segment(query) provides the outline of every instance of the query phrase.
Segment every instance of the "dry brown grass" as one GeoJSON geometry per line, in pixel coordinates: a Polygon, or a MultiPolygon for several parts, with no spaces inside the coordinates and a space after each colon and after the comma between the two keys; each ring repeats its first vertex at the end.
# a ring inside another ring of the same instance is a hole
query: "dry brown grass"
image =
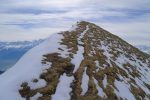
{"type": "Polygon", "coordinates": [[[133,87],[135,86],[131,85],[131,91],[136,98],[136,100],[141,100],[141,98],[145,98],[146,94],[141,88],[133,87]]]}
{"type": "MultiPolygon", "coordinates": [[[[133,61],[136,61],[130,56],[133,54],[137,55],[139,59],[143,61],[144,62],[150,57],[148,56],[147,56],[143,53],[118,37],[99,27],[93,24],[86,22],[82,21],[84,22],[78,23],[78,28],[74,31],[70,31],[72,32],[66,31],[59,34],[62,34],[64,38],[60,41],[60,44],[66,46],[68,50],[68,57],[65,58],[61,57],[59,53],[53,53],[44,55],[44,59],[42,60],[42,64],[47,64],[45,63],[50,62],[53,64],[47,70],[47,72],[44,72],[38,77],[45,80],[47,84],[45,87],[38,88],[34,90],[30,89],[30,86],[28,86],[28,83],[24,83],[21,85],[21,89],[19,91],[22,97],[26,98],[26,100],[28,100],[37,93],[41,93],[43,95],[37,99],[40,100],[51,100],[51,94],[55,94],[56,88],[58,84],[60,76],[64,73],[69,77],[73,75],[74,79],[71,85],[72,90],[70,94],[71,98],[71,100],[124,100],[120,97],[117,97],[117,96],[113,90],[117,89],[115,85],[115,80],[122,81],[119,76],[119,75],[123,77],[123,78],[127,78],[130,80],[127,82],[137,85],[134,79],[132,79],[135,77],[140,77],[140,73],[135,69],[135,67],[128,63],[127,63],[121,66],[126,69],[133,78],[131,78],[129,78],[129,76],[126,71],[118,66],[115,62],[117,57],[121,54],[123,54],[128,58],[133,61]],[[83,46],[84,48],[84,52],[83,54],[84,58],[81,62],[79,66],[76,66],[80,68],[74,73],[73,72],[75,66],[71,63],[71,59],[73,59],[78,50],[78,46],[83,46]],[[81,95],[82,90],[81,85],[82,83],[83,73],[85,70],[87,67],[86,74],[89,76],[88,89],[85,95],[81,95]],[[113,55],[111,61],[104,55],[104,51],[101,47],[101,41],[105,42],[104,43],[104,46],[108,46],[109,47],[109,51],[108,52],[113,55]],[[92,77],[93,77],[98,81],[98,85],[102,88],[105,93],[107,97],[108,98],[101,97],[98,95],[98,91],[96,88],[96,86],[92,77]],[[81,40],[83,44],[78,44],[78,39],[81,33],[85,30],[87,25],[90,29],[85,34],[81,40]],[[103,82],[105,76],[107,76],[107,85],[105,89],[103,82]],[[99,68],[97,72],[96,70],[96,65],[95,61],[99,61],[98,62],[100,66],[97,66],[99,68]],[[124,51],[125,52],[121,52],[117,50],[117,48],[124,51]],[[91,35],[92,34],[94,36],[89,36],[89,34],[91,35]],[[91,54],[91,51],[95,51],[93,52],[91,54]],[[110,62],[109,64],[108,59],[110,62]]],[[[137,88],[131,85],[131,92],[133,93],[137,100],[142,100],[139,98],[143,98],[142,99],[146,96],[145,92],[141,88],[137,88]]],[[[149,85],[145,83],[145,86],[149,89],[150,89],[149,85]]],[[[34,79],[33,82],[37,83],[38,79],[34,79]]],[[[58,49],[63,52],[64,50],[65,49],[59,48],[58,49]]]]}

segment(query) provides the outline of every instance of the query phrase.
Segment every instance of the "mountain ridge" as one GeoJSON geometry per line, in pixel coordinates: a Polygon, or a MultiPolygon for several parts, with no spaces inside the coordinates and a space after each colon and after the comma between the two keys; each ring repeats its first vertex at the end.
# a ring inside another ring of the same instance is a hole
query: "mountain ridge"
{"type": "MultiPolygon", "coordinates": [[[[14,98],[18,98],[21,100],[24,98],[27,100],[139,100],[143,99],[147,100],[150,99],[150,83],[149,79],[150,75],[150,56],[142,52],[138,49],[134,47],[117,36],[116,36],[94,24],[85,21],[81,21],[76,24],[71,30],[58,33],[53,35],[47,40],[38,46],[29,51],[13,68],[9,70],[5,73],[0,76],[0,80],[11,74],[15,73],[15,69],[18,68],[20,72],[12,82],[16,82],[17,88],[18,90],[14,97],[14,98]],[[26,61],[26,68],[23,72],[19,66],[23,66],[26,61]],[[34,62],[29,63],[29,56],[34,62]],[[30,74],[25,77],[24,73],[28,73],[30,74]]],[[[3,88],[11,84],[5,84],[6,80],[5,82],[0,83],[0,89],[3,90],[3,88]]],[[[0,99],[5,100],[5,96],[0,92],[0,99]]],[[[9,91],[13,89],[10,85],[10,89],[5,91],[11,94],[9,91]]]]}
{"type": "Polygon", "coordinates": [[[26,41],[16,41],[8,42],[0,41],[0,50],[3,49],[15,48],[19,48],[32,47],[42,42],[43,41],[45,40],[43,39],[38,39],[40,40],[26,41]]]}

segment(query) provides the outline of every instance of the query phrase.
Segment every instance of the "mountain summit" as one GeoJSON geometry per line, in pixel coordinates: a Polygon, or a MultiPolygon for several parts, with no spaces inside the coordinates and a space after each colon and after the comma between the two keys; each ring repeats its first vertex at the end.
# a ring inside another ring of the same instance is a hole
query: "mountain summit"
{"type": "Polygon", "coordinates": [[[19,61],[16,65],[4,73],[0,77],[0,100],[58,100],[150,100],[150,56],[147,54],[142,52],[136,48],[126,42],[117,36],[116,36],[94,24],[85,21],[81,21],[75,25],[68,31],[58,33],[51,36],[45,41],[39,45],[35,47],[26,53],[19,61]]]}

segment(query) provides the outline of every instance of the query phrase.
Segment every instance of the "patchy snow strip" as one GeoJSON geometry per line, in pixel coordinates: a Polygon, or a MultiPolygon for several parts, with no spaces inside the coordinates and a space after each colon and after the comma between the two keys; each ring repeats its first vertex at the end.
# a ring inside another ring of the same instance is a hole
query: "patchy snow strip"
{"type": "Polygon", "coordinates": [[[72,89],[71,90],[70,85],[74,79],[74,77],[73,76],[69,77],[65,75],[67,74],[63,74],[60,78],[58,85],[56,89],[56,91],[54,95],[52,95],[52,100],[70,100],[70,96],[71,98],[70,93],[72,89]]]}
{"type": "Polygon", "coordinates": [[[98,91],[98,95],[102,97],[106,96],[106,95],[103,90],[104,89],[100,88],[99,84],[98,86],[98,81],[93,77],[94,82],[96,85],[96,87],[98,91]]]}
{"type": "Polygon", "coordinates": [[[103,82],[104,87],[105,89],[108,83],[107,82],[107,76],[105,75],[103,82]]]}
{"type": "Polygon", "coordinates": [[[84,59],[83,55],[84,51],[84,48],[82,46],[78,46],[78,49],[77,54],[74,54],[74,58],[71,60],[71,64],[72,62],[75,66],[73,73],[75,73],[78,69],[82,60],[84,59]]]}
{"type": "Polygon", "coordinates": [[[117,95],[118,96],[128,100],[136,100],[134,96],[130,91],[129,89],[130,87],[126,84],[124,82],[116,81],[115,79],[115,85],[119,91],[115,91],[117,95]]]}
{"type": "MultiPolygon", "coordinates": [[[[78,69],[82,60],[84,59],[83,55],[84,51],[84,47],[80,45],[78,45],[78,49],[77,54],[74,54],[74,57],[71,62],[76,65],[75,66],[73,73],[75,73],[78,69]]],[[[85,31],[81,33],[78,39],[78,43],[80,44],[84,44],[81,42],[81,40],[86,32],[87,32],[89,28],[87,27],[89,26],[87,26],[85,31]]]]}
{"type": "Polygon", "coordinates": [[[86,73],[87,67],[86,67],[83,74],[81,87],[82,88],[82,92],[81,95],[83,95],[87,92],[88,88],[89,77],[86,73]]]}
{"type": "Polygon", "coordinates": [[[86,28],[81,34],[79,38],[79,39],[83,38],[85,33],[89,30],[89,26],[87,24],[86,28]]]}

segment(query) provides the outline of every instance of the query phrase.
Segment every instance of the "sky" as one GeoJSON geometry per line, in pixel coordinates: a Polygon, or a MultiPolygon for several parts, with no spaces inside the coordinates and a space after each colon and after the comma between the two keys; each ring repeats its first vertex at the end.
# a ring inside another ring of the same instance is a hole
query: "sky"
{"type": "Polygon", "coordinates": [[[131,44],[136,45],[146,45],[150,46],[150,5],[150,0],[0,0],[0,41],[12,41],[35,40],[45,38],[49,36],[49,35],[60,31],[64,31],[68,29],[74,24],[78,21],[85,20],[83,21],[88,21],[94,23],[107,30],[114,34],[119,36],[131,44]]]}

